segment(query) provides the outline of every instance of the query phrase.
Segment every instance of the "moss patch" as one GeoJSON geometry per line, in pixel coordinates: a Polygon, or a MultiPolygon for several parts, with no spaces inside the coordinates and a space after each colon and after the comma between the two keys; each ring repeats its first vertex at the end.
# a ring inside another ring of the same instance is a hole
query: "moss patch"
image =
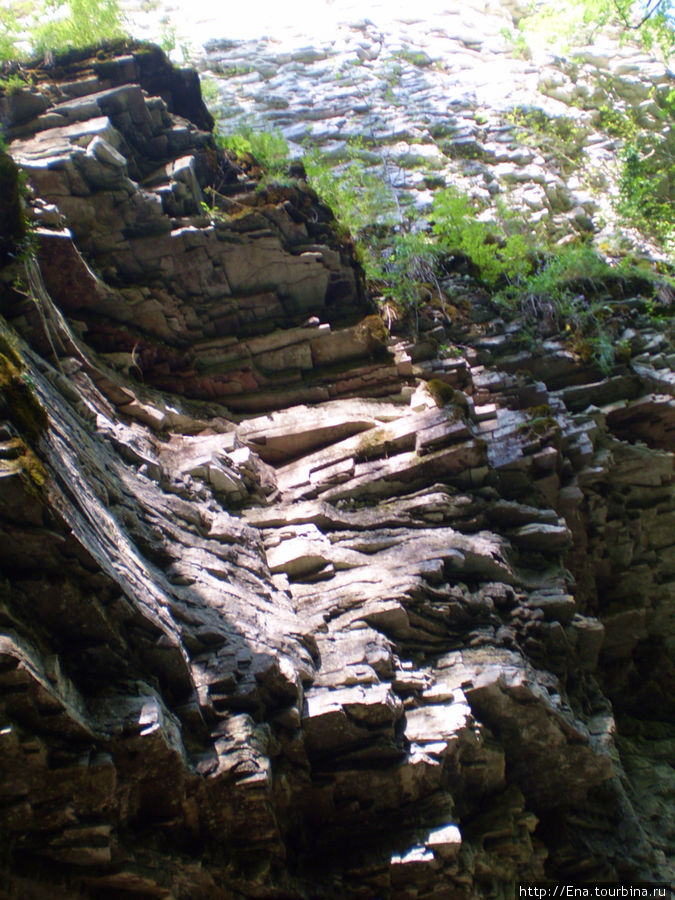
{"type": "Polygon", "coordinates": [[[440,379],[432,378],[426,384],[428,390],[439,408],[451,405],[457,410],[458,414],[464,417],[469,414],[469,404],[465,395],[440,379]]]}
{"type": "Polygon", "coordinates": [[[35,444],[48,427],[48,415],[36,397],[28,381],[28,376],[20,371],[21,361],[15,350],[0,335],[0,390],[2,415],[12,423],[23,438],[31,444],[35,444]]]}
{"type": "Polygon", "coordinates": [[[520,436],[526,439],[548,435],[552,436],[560,433],[561,429],[557,421],[549,404],[543,404],[531,407],[526,410],[529,416],[528,421],[521,423],[518,427],[518,432],[520,436]]]}
{"type": "Polygon", "coordinates": [[[371,356],[377,358],[386,355],[389,338],[389,332],[384,322],[380,316],[376,315],[370,315],[363,319],[356,327],[356,336],[358,340],[364,344],[371,356]]]}
{"type": "Polygon", "coordinates": [[[15,255],[26,236],[26,226],[21,199],[21,185],[19,169],[12,159],[5,152],[0,152],[0,264],[7,261],[15,255]]]}
{"type": "Polygon", "coordinates": [[[0,332],[0,418],[7,420],[19,434],[15,441],[15,451],[13,458],[1,461],[3,465],[12,467],[21,472],[28,493],[38,498],[42,496],[47,482],[47,471],[34,449],[49,425],[47,413],[39,401],[31,385],[30,379],[21,356],[8,338],[7,333],[0,332]]]}
{"type": "Polygon", "coordinates": [[[23,369],[23,362],[18,352],[11,344],[4,335],[0,333],[0,353],[4,356],[18,369],[23,369]]]}
{"type": "MultiPolygon", "coordinates": [[[[14,465],[20,470],[24,478],[25,490],[34,497],[39,497],[43,494],[47,480],[47,472],[43,464],[31,448],[23,441],[19,441],[19,454],[16,459],[9,462],[9,465],[14,465]]],[[[2,465],[8,465],[3,461],[2,465]]]]}
{"type": "Polygon", "coordinates": [[[369,460],[386,455],[393,437],[392,430],[380,427],[377,427],[366,431],[360,437],[355,455],[355,459],[360,462],[369,460]]]}

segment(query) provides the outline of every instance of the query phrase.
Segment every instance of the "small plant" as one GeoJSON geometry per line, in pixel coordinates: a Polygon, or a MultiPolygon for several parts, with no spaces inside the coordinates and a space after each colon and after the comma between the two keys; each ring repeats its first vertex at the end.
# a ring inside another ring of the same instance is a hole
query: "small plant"
{"type": "Polygon", "coordinates": [[[616,342],[615,347],[615,354],[617,359],[621,362],[628,365],[632,357],[632,348],[630,339],[625,338],[616,342]]]}
{"type": "Polygon", "coordinates": [[[244,66],[236,65],[238,66],[219,67],[218,72],[221,78],[226,79],[234,78],[250,74],[254,69],[250,66],[244,66]]]}
{"type": "Polygon", "coordinates": [[[528,41],[523,31],[519,29],[514,31],[513,29],[503,28],[500,33],[507,45],[508,51],[513,57],[525,60],[529,60],[532,56],[532,51],[528,41]]]}
{"type": "Polygon", "coordinates": [[[0,91],[8,95],[16,94],[27,87],[27,81],[17,73],[13,73],[5,77],[0,77],[0,91]]]}
{"type": "Polygon", "coordinates": [[[428,55],[423,50],[416,50],[410,47],[406,46],[395,54],[395,56],[413,66],[422,68],[430,66],[432,61],[428,55]]]}
{"type": "Polygon", "coordinates": [[[402,78],[403,70],[400,63],[390,58],[387,62],[383,72],[382,77],[389,87],[392,88],[400,85],[402,78]]]}
{"type": "Polygon", "coordinates": [[[58,52],[70,49],[87,47],[125,36],[122,13],[118,0],[46,0],[45,11],[49,20],[34,30],[32,37],[33,46],[37,53],[58,52]]]}
{"type": "Polygon", "coordinates": [[[175,49],[177,44],[176,33],[176,27],[170,23],[170,21],[166,15],[161,21],[160,38],[160,46],[168,57],[175,49]]]}
{"type": "Polygon", "coordinates": [[[0,21],[0,63],[9,61],[17,57],[16,41],[19,28],[16,15],[11,9],[3,5],[2,12],[2,17],[0,21]]]}
{"type": "Polygon", "coordinates": [[[519,142],[536,148],[554,158],[563,172],[570,172],[576,169],[585,144],[587,130],[577,124],[575,120],[567,116],[551,116],[539,108],[517,106],[505,117],[513,126],[519,142]]]}
{"type": "Polygon", "coordinates": [[[216,190],[212,188],[207,188],[205,192],[211,197],[211,202],[201,201],[201,206],[202,212],[212,220],[215,221],[226,221],[230,218],[218,207],[217,200],[218,195],[216,190]]]}
{"type": "Polygon", "coordinates": [[[461,348],[453,344],[443,343],[439,347],[439,357],[447,359],[462,358],[464,354],[461,348]]]}
{"type": "Polygon", "coordinates": [[[617,348],[611,336],[601,328],[597,328],[596,334],[591,337],[592,357],[604,375],[609,375],[614,367],[617,357],[617,348]]]}
{"type": "Polygon", "coordinates": [[[531,248],[521,233],[506,234],[498,225],[490,226],[476,218],[477,211],[469,197],[454,187],[436,193],[433,204],[433,232],[439,240],[441,246],[446,252],[458,251],[467,255],[478,269],[481,277],[488,286],[496,286],[501,279],[511,283],[520,281],[531,269],[531,248]]]}
{"type": "Polygon", "coordinates": [[[210,110],[215,115],[213,108],[216,106],[220,99],[217,81],[211,77],[204,75],[200,75],[200,85],[202,97],[205,103],[210,110]]]}
{"type": "Polygon", "coordinates": [[[366,263],[366,273],[370,280],[377,285],[384,302],[390,302],[404,309],[416,309],[422,303],[442,294],[436,274],[438,255],[437,249],[426,232],[413,232],[400,228],[389,240],[386,248],[372,247],[366,263]]]}
{"type": "Polygon", "coordinates": [[[286,172],[289,162],[289,151],[288,144],[279,130],[256,130],[249,126],[236,133],[228,135],[218,132],[216,136],[217,142],[221,148],[229,151],[240,157],[250,156],[260,167],[269,179],[286,172]]]}
{"type": "Polygon", "coordinates": [[[398,218],[396,199],[391,187],[369,167],[363,158],[364,148],[359,142],[352,142],[347,147],[348,160],[338,167],[315,148],[308,151],[303,158],[306,172],[313,186],[324,202],[333,209],[339,222],[348,230],[357,236],[365,229],[378,224],[391,226],[398,218]]]}
{"type": "Polygon", "coordinates": [[[597,126],[612,136],[626,139],[630,139],[634,138],[638,130],[634,117],[609,104],[602,104],[598,107],[597,116],[597,126]]]}

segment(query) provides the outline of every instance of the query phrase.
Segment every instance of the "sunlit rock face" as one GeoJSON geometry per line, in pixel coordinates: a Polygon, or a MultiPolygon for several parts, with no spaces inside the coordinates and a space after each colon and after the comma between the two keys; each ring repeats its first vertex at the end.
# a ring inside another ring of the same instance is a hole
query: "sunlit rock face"
{"type": "Polygon", "coordinates": [[[651,317],[646,299],[626,292],[612,314],[624,325],[634,355],[607,373],[573,355],[562,334],[526,351],[515,334],[475,324],[495,315],[483,293],[462,280],[454,286],[466,314],[443,327],[424,322],[425,339],[391,338],[366,298],[351,244],[302,178],[291,187],[259,186],[257,171],[217,152],[195,84],[145,48],[36,71],[37,84],[3,107],[11,152],[33,186],[34,256],[17,260],[14,231],[1,237],[14,247],[2,272],[0,340],[0,755],[1,872],[10,897],[426,897],[506,897],[514,881],[667,879],[673,780],[666,766],[672,741],[673,465],[673,349],[666,329],[651,317]],[[216,210],[208,205],[214,184],[230,204],[216,210]],[[440,359],[437,349],[448,340],[459,350],[440,359]]]}
{"type": "MultiPolygon", "coordinates": [[[[618,34],[596,33],[590,46],[569,45],[555,52],[545,48],[540,36],[518,31],[519,22],[532,11],[529,4],[492,2],[445,3],[434,1],[357,4],[340,1],[294,4],[292,15],[279,5],[264,5],[256,18],[241,10],[223,16],[211,5],[184,4],[189,13],[174,20],[180,44],[212,82],[211,103],[223,132],[233,133],[245,126],[280,130],[297,155],[320,149],[339,165],[356,158],[421,216],[428,212],[436,189],[451,184],[468,193],[492,218],[507,206],[554,240],[593,233],[611,242],[616,231],[617,157],[624,140],[616,126],[625,111],[637,112],[641,127],[660,131],[668,118],[667,99],[673,85],[672,73],[664,64],[618,34]]],[[[130,19],[133,32],[159,40],[168,6],[149,11],[130,2],[130,19]]]]}

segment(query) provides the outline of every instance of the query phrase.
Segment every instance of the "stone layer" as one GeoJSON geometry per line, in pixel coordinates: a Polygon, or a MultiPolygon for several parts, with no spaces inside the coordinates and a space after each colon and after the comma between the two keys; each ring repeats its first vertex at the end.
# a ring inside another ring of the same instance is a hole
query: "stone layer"
{"type": "Polygon", "coordinates": [[[472,312],[424,338],[389,339],[363,297],[359,268],[309,187],[253,190],[254,172],[217,155],[210,132],[169,110],[162,82],[143,86],[137,49],[106,62],[105,75],[85,59],[17,99],[10,151],[32,181],[38,254],[21,271],[26,291],[13,286],[21,262],[2,269],[0,484],[0,828],[7,851],[0,864],[8,896],[279,897],[488,898],[518,880],[662,879],[671,871],[668,753],[671,741],[674,544],[672,345],[639,296],[623,299],[632,357],[607,375],[576,357],[557,333],[536,353],[497,323],[484,295],[463,280],[453,288],[472,312]],[[241,212],[203,213],[210,153],[225,173],[241,212]],[[433,348],[453,341],[459,355],[440,358],[433,348]]]}

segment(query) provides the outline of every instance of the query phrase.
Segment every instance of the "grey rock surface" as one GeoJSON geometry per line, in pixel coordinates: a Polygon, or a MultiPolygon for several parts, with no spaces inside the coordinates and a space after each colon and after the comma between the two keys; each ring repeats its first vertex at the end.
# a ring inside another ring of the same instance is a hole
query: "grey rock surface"
{"type": "MultiPolygon", "coordinates": [[[[480,291],[465,319],[447,328],[462,357],[445,359],[411,340],[387,338],[366,299],[351,245],[337,236],[330,216],[307,187],[255,193],[256,174],[217,153],[198,104],[195,123],[170,109],[171,68],[144,87],[143,64],[132,49],[121,58],[75,60],[63,74],[69,92],[45,74],[13,127],[9,150],[35,185],[36,256],[2,268],[0,285],[0,829],[7,852],[0,865],[9,896],[289,897],[488,898],[515,881],[666,879],[672,871],[670,754],[672,749],[674,546],[672,347],[670,334],[642,313],[629,318],[639,356],[606,375],[571,353],[564,334],[550,335],[546,348],[515,351],[509,334],[490,334],[480,291]],[[195,199],[225,172],[241,211],[206,215],[195,199]],[[454,390],[445,404],[431,382],[441,379],[454,390]]],[[[322,62],[304,51],[288,63],[322,62]]],[[[469,56],[479,38],[463,35],[469,56]]]]}

